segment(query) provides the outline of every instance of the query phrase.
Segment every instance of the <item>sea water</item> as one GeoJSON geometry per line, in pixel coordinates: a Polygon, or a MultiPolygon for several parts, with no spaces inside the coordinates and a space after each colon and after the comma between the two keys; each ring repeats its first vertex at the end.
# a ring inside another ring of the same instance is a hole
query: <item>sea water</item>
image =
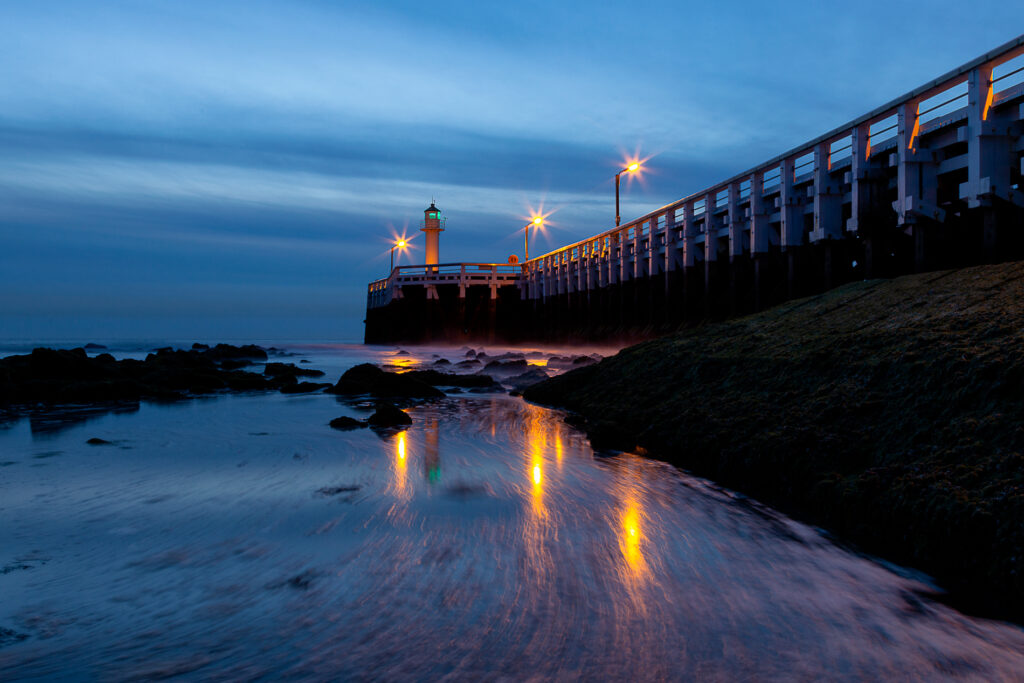
{"type": "MultiPolygon", "coordinates": [[[[233,394],[163,404],[39,411],[0,424],[0,678],[385,679],[632,679],[785,680],[921,678],[1018,680],[1024,677],[1024,632],[1016,625],[968,617],[930,599],[927,579],[839,548],[817,531],[741,496],[636,454],[598,452],[556,412],[505,394],[465,392],[409,409],[414,424],[406,430],[338,432],[327,423],[341,414],[364,418],[370,408],[329,395],[233,394]]],[[[330,382],[356,362],[425,367],[441,356],[460,361],[465,351],[278,343],[289,356],[273,358],[324,370],[330,382]]],[[[119,357],[144,357],[148,345],[113,347],[119,357]]],[[[538,350],[530,356],[541,365],[548,354],[538,350]]]]}

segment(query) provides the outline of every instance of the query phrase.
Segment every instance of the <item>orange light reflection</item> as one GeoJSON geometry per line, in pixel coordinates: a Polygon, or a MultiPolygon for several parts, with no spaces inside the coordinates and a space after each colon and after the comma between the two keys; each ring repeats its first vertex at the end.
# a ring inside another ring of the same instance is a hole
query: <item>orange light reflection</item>
{"type": "Polygon", "coordinates": [[[397,499],[401,501],[407,500],[411,495],[411,489],[408,482],[407,434],[403,430],[395,436],[394,458],[392,464],[392,488],[397,499]]]}
{"type": "Polygon", "coordinates": [[[982,120],[987,120],[987,117],[994,98],[994,84],[990,82],[989,86],[985,104],[983,109],[982,120]]]}
{"type": "Polygon", "coordinates": [[[622,575],[628,588],[632,591],[641,587],[651,575],[647,557],[647,539],[645,533],[645,514],[643,498],[641,458],[631,455],[625,455],[618,488],[621,502],[617,517],[617,531],[618,541],[623,560],[622,575]]]}

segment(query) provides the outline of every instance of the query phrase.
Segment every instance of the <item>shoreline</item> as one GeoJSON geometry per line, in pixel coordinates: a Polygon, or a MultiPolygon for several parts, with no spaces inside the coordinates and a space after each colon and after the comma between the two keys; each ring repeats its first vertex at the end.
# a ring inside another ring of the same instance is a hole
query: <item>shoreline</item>
{"type": "Polygon", "coordinates": [[[566,373],[523,391],[527,400],[574,411],[569,421],[589,434],[595,448],[643,449],[648,456],[667,461],[825,529],[870,554],[927,572],[949,593],[943,599],[962,611],[1024,623],[1024,406],[1024,306],[1024,263],[1009,263],[856,283],[743,318],[705,325],[631,347],[594,366],[566,373]]]}

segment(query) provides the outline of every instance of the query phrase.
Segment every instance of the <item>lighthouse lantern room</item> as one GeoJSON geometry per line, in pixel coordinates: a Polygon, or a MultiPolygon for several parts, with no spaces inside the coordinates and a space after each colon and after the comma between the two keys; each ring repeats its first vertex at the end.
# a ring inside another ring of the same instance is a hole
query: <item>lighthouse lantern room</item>
{"type": "Polygon", "coordinates": [[[432,201],[430,206],[425,210],[425,216],[421,230],[426,233],[425,260],[425,265],[435,265],[439,263],[439,233],[444,230],[443,223],[439,210],[432,201]]]}

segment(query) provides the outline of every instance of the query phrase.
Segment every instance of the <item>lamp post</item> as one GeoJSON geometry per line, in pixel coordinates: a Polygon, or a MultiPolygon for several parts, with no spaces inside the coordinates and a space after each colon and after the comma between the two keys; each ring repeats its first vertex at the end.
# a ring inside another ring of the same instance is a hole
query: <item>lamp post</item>
{"type": "Polygon", "coordinates": [[[532,219],[532,221],[525,226],[525,237],[524,246],[525,256],[524,261],[529,261],[529,232],[531,227],[540,227],[543,223],[543,217],[538,216],[532,219]]]}
{"type": "Polygon", "coordinates": [[[400,239],[393,245],[390,251],[391,257],[391,273],[394,269],[394,252],[396,248],[401,249],[405,247],[407,243],[404,239],[400,239]]]}
{"type": "Polygon", "coordinates": [[[618,227],[620,224],[620,176],[624,173],[636,173],[639,169],[641,165],[637,162],[633,162],[615,174],[615,186],[616,208],[615,226],[618,227]]]}

